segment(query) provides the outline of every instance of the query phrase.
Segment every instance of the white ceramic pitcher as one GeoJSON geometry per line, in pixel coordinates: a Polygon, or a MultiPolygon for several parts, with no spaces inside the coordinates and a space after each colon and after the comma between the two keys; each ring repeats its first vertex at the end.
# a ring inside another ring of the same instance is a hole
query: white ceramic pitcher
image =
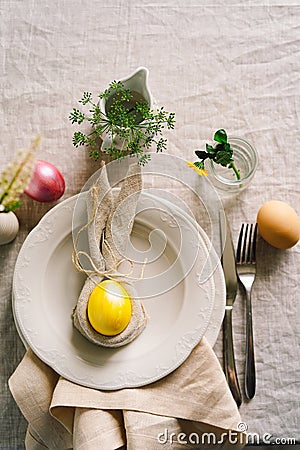
{"type": "MultiPolygon", "coordinates": [[[[153,99],[148,86],[148,80],[149,70],[144,67],[138,67],[131,75],[117,81],[121,81],[126,89],[129,89],[134,92],[141,96],[140,100],[145,100],[148,104],[150,109],[152,109],[153,103],[153,99]]],[[[102,143],[101,150],[104,151],[112,145],[112,140],[110,135],[107,133],[102,136],[103,141],[102,143]]],[[[109,100],[101,99],[99,105],[102,113],[106,115],[106,108],[109,100]]],[[[122,143],[120,139],[114,138],[113,144],[117,147],[121,147],[122,143]]]]}

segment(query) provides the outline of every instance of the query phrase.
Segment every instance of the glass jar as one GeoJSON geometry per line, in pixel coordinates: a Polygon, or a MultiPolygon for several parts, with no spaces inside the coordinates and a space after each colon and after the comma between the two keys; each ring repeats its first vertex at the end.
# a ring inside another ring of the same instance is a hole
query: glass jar
{"type": "Polygon", "coordinates": [[[233,169],[216,164],[211,160],[209,162],[210,166],[209,175],[210,180],[217,190],[224,193],[238,193],[247,187],[254,175],[258,164],[258,155],[256,150],[250,143],[243,139],[238,137],[228,137],[228,141],[233,151],[233,157],[235,166],[240,172],[240,179],[237,179],[236,175],[233,169]]]}

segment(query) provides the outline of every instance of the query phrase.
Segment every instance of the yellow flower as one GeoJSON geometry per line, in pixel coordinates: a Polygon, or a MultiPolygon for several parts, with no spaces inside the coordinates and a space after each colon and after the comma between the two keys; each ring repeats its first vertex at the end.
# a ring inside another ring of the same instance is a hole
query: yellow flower
{"type": "Polygon", "coordinates": [[[193,162],[187,161],[186,162],[186,163],[188,166],[189,167],[196,171],[200,176],[208,176],[208,171],[206,169],[202,169],[196,166],[193,162]]]}

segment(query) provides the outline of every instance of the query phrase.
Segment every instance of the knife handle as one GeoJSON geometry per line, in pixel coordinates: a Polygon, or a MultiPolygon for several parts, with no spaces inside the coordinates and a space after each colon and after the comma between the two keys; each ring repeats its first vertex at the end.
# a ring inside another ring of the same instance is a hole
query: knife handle
{"type": "Polygon", "coordinates": [[[245,377],[245,392],[247,398],[251,399],[255,396],[256,382],[255,364],[254,353],[253,332],[252,319],[251,294],[252,293],[246,290],[246,296],[247,294],[246,303],[246,354],[245,377]]]}
{"type": "Polygon", "coordinates": [[[228,309],[225,309],[225,314],[223,322],[223,345],[224,365],[224,369],[227,381],[232,394],[236,402],[238,407],[242,404],[242,399],[238,380],[237,376],[235,363],[233,343],[232,324],[232,308],[228,309]]]}

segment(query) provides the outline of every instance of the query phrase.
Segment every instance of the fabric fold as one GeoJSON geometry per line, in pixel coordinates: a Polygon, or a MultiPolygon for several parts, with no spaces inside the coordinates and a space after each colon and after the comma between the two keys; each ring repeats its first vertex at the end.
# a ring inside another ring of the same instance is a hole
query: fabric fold
{"type": "MultiPolygon", "coordinates": [[[[98,448],[112,450],[123,446],[129,450],[142,448],[157,449],[164,448],[177,449],[198,447],[189,441],[183,444],[180,439],[185,434],[188,441],[191,437],[198,442],[208,437],[218,446],[226,448],[233,445],[230,441],[230,433],[235,432],[235,448],[242,448],[245,443],[245,436],[239,432],[238,426],[241,420],[237,407],[227,385],[223,371],[213,351],[204,337],[183,364],[173,372],[164,378],[146,386],[112,391],[99,390],[83,387],[58,376],[52,369],[42,362],[29,350],[9,381],[11,392],[28,422],[31,430],[47,448],[63,450],[69,448],[91,450],[98,448]]],[[[34,446],[30,444],[27,449],[32,450],[34,446]]]]}
{"type": "Polygon", "coordinates": [[[29,349],[26,353],[23,359],[9,380],[9,387],[12,394],[22,413],[29,424],[26,441],[31,442],[30,450],[35,440],[36,449],[40,445],[50,446],[51,449],[58,450],[72,448],[72,436],[65,426],[52,417],[50,413],[50,409],[53,392],[59,380],[59,375],[44,363],[29,349]]]}
{"type": "Polygon", "coordinates": [[[89,256],[96,270],[92,275],[89,272],[73,312],[73,322],[76,329],[86,338],[95,344],[106,347],[118,347],[128,344],[138,336],[145,328],[147,321],[147,316],[144,308],[138,297],[133,283],[117,269],[119,264],[125,256],[126,248],[129,242],[136,212],[136,206],[142,187],[141,167],[135,163],[130,166],[125,178],[122,183],[119,194],[115,200],[109,183],[105,164],[103,165],[99,177],[95,183],[89,190],[87,194],[88,230],[89,256]],[[89,298],[95,287],[103,280],[105,276],[121,283],[130,296],[132,310],[131,319],[128,325],[121,333],[111,336],[106,336],[99,333],[92,327],[87,317],[87,307],[89,298]]]}
{"type": "Polygon", "coordinates": [[[76,408],[75,413],[73,435],[73,446],[74,450],[113,450],[118,449],[126,444],[126,440],[125,431],[123,427],[123,417],[121,411],[108,411],[96,409],[80,408],[76,408]]]}

